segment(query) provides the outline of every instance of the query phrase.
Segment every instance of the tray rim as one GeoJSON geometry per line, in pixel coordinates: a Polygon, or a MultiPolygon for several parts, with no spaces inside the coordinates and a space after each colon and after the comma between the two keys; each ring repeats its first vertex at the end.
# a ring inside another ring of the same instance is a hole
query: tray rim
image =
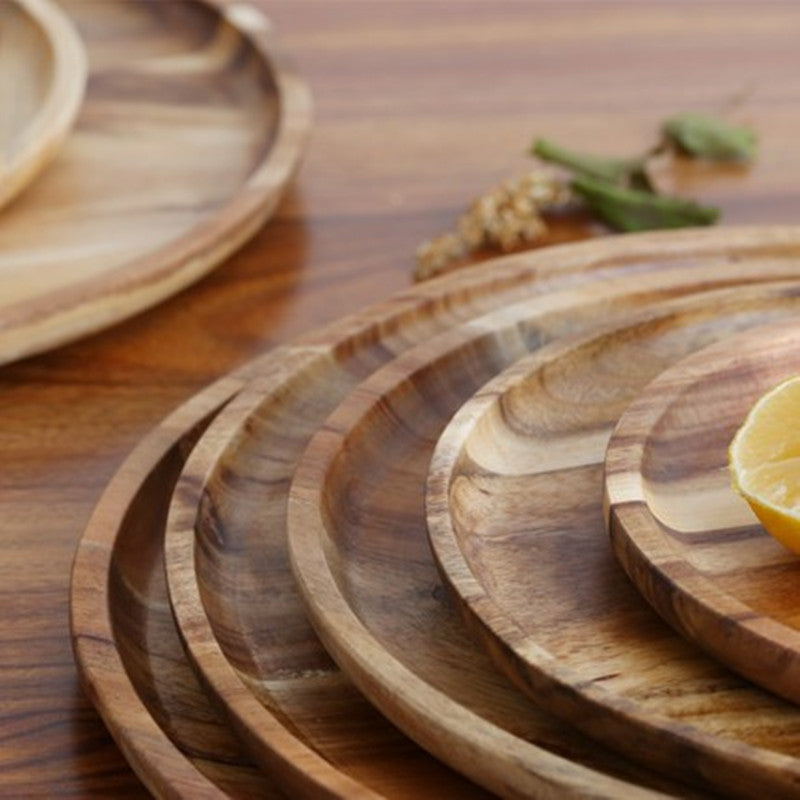
{"type": "Polygon", "coordinates": [[[609,442],[604,472],[604,503],[606,526],[617,559],[642,595],[666,621],[696,644],[754,683],[795,703],[800,702],[800,631],[758,612],[729,592],[716,586],[714,581],[692,566],[670,542],[649,509],[640,470],[634,472],[644,458],[650,431],[681,393],[698,378],[703,378],[749,358],[748,349],[776,336],[793,338],[795,345],[800,325],[795,319],[758,327],[712,345],[686,357],[652,381],[620,419],[609,442]],[[628,520],[647,525],[642,535],[631,536],[625,528],[628,520]],[[704,638],[693,628],[712,625],[714,634],[704,638]],[[740,651],[743,647],[758,653],[757,664],[740,651]],[[734,647],[731,626],[740,633],[742,644],[734,647]],[[681,607],[677,614],[670,601],[677,599],[681,607]],[[623,473],[616,465],[621,459],[627,464],[623,473]],[[649,405],[656,391],[657,402],[649,405]]]}
{"type": "Polygon", "coordinates": [[[11,164],[3,164],[0,170],[0,208],[10,202],[28,186],[57,154],[59,147],[73,127],[85,94],[88,76],[88,59],[82,40],[74,24],[58,5],[50,0],[14,0],[17,6],[33,20],[44,34],[52,51],[53,63],[52,78],[42,104],[24,129],[25,144],[11,164]]]}
{"type": "Polygon", "coordinates": [[[172,741],[150,714],[130,679],[115,643],[114,628],[110,614],[109,575],[113,561],[118,531],[146,478],[189,430],[224,406],[243,387],[244,379],[231,375],[216,382],[180,406],[144,437],[127,456],[102,493],[78,545],[71,570],[70,591],[70,632],[73,654],[83,687],[130,766],[154,797],[222,799],[228,796],[208,779],[172,741]]]}
{"type": "Polygon", "coordinates": [[[313,113],[310,88],[296,71],[278,41],[269,18],[263,9],[248,0],[186,0],[190,4],[209,9],[247,41],[269,72],[275,84],[277,116],[274,138],[266,153],[231,196],[214,211],[181,235],[150,251],[97,276],[71,283],[59,289],[13,303],[0,310],[0,364],[43,352],[115,325],[169,298],[210,272],[254,235],[275,210],[286,186],[296,171],[310,134],[313,113]]]}

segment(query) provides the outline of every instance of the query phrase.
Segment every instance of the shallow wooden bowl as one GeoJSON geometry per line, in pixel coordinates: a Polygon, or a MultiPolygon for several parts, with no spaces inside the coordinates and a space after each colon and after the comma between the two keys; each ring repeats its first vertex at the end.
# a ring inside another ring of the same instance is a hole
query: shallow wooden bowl
{"type": "Polygon", "coordinates": [[[80,31],[89,57],[90,75],[87,94],[73,131],[46,173],[4,212],[0,226],[0,363],[38,352],[111,325],[157,303],[204,275],[255,233],[272,212],[301,155],[310,125],[310,100],[306,86],[285,63],[266,15],[256,5],[218,0],[178,0],[166,3],[143,0],[63,0],[61,5],[80,31]]]}
{"type": "Polygon", "coordinates": [[[655,380],[623,415],[610,442],[606,463],[606,499],[609,528],[615,552],[635,584],[668,622],[749,679],[796,702],[800,701],[800,618],[796,601],[800,559],[768,536],[743,499],[732,489],[727,452],[731,439],[756,399],[783,379],[800,372],[800,325],[793,321],[732,338],[687,359],[655,380]]]}
{"type": "MultiPolygon", "coordinates": [[[[770,320],[796,316],[799,288],[791,282],[771,287],[735,289],[673,301],[617,326],[582,337],[566,338],[522,360],[490,382],[457,412],[437,446],[428,483],[427,513],[430,536],[438,564],[466,618],[505,672],[540,703],[598,740],[671,775],[734,796],[795,796],[800,778],[800,710],[750,686],[705,657],[668,628],[643,604],[613,559],[605,537],[602,510],[602,467],[605,447],[615,422],[644,385],[671,363],[711,342],[770,320]]],[[[336,514],[326,511],[326,547],[332,550],[331,535],[341,536],[336,514]]]]}
{"type": "Polygon", "coordinates": [[[11,201],[33,180],[55,155],[73,125],[83,99],[87,76],[87,58],[80,36],[68,17],[57,4],[46,0],[8,0],[0,5],[0,34],[3,44],[0,54],[0,177],[0,208],[11,201]]]}

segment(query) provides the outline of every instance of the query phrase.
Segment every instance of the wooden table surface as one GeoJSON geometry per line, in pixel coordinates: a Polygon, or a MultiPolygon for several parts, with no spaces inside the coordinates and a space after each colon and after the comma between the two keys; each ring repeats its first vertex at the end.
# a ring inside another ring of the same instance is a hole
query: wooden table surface
{"type": "Polygon", "coordinates": [[[131,447],[170,410],[219,375],[275,344],[410,285],[414,250],[420,240],[446,230],[471,197],[530,164],[524,151],[535,134],[547,135],[571,145],[627,154],[648,146],[662,117],[686,108],[715,110],[742,96],[741,115],[760,129],[761,151],[754,169],[691,173],[680,177],[682,189],[722,205],[725,223],[800,221],[800,86],[798,81],[800,6],[790,3],[683,3],[472,1],[262,0],[315,96],[316,122],[304,166],[276,216],[251,243],[203,282],[140,317],[83,342],[1,369],[0,390],[0,797],[143,797],[147,793],[125,763],[78,684],[67,627],[69,574],[76,543],[104,486],[131,447]]]}

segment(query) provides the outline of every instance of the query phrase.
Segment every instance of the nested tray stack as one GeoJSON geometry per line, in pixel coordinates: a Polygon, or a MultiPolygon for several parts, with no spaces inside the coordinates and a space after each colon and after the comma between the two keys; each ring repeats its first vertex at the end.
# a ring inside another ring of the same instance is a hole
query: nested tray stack
{"type": "Polygon", "coordinates": [[[727,484],[725,447],[751,402],[784,374],[800,371],[800,232],[792,228],[751,228],[624,236],[509,257],[431,282],[265,355],[208,388],[167,419],[132,453],[104,494],[80,544],[72,580],[72,625],[77,661],[91,696],[126,756],[153,794],[164,797],[800,797],[800,708],[797,704],[798,615],[791,590],[800,562],[766,535],[727,484]]]}

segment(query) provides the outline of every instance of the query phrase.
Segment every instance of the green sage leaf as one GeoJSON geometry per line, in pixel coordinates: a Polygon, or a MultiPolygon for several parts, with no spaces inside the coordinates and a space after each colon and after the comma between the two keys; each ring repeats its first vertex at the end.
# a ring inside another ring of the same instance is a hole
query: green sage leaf
{"type": "Polygon", "coordinates": [[[625,232],[658,229],[678,228],[713,224],[719,217],[719,209],[672,196],[657,195],[647,191],[622,187],[609,182],[582,175],[576,177],[571,184],[574,191],[582,198],[593,213],[612,228],[625,232]]]}
{"type": "Polygon", "coordinates": [[[687,153],[697,157],[725,161],[749,161],[754,157],[756,148],[756,135],[750,128],[735,126],[717,118],[696,113],[689,112],[672,117],[664,122],[663,129],[666,136],[687,153]]]}

